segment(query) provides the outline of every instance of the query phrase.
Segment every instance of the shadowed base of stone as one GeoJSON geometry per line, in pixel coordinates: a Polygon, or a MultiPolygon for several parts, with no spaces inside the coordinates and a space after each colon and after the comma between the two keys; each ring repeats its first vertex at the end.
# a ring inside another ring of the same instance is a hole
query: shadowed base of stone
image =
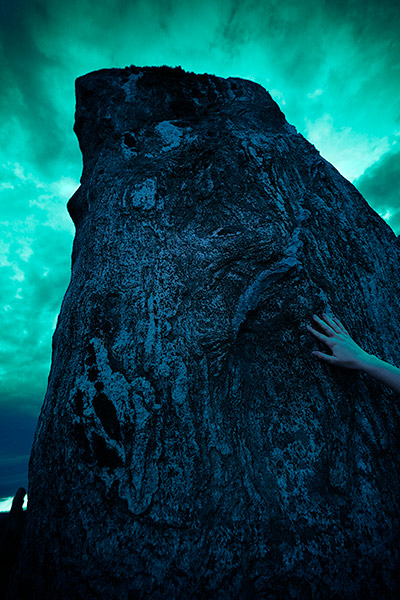
{"type": "Polygon", "coordinates": [[[17,491],[14,497],[11,509],[8,513],[0,514],[0,600],[6,599],[6,594],[12,571],[15,566],[22,536],[25,528],[26,518],[26,514],[22,507],[26,491],[22,486],[17,491]]]}

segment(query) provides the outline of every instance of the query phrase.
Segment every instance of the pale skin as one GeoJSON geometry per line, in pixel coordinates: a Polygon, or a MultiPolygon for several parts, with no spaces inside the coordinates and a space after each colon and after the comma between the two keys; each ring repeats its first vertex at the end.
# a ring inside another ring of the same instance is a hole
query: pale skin
{"type": "Polygon", "coordinates": [[[384,361],[373,355],[366,352],[359,346],[354,341],[342,323],[335,317],[329,317],[326,313],[322,313],[322,319],[316,315],[312,315],[315,322],[324,333],[319,332],[311,326],[307,324],[307,329],[311,333],[319,340],[328,346],[332,353],[331,355],[318,351],[313,351],[311,354],[319,359],[332,365],[362,371],[372,376],[383,383],[387,385],[396,392],[400,392],[400,369],[384,361]]]}

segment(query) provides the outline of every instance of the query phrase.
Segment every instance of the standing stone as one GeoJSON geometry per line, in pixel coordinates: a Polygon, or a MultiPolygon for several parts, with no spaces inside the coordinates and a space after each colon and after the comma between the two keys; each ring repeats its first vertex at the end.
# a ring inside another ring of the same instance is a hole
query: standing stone
{"type": "Polygon", "coordinates": [[[393,599],[399,597],[400,398],[390,389],[365,374],[323,364],[311,356],[312,349],[325,349],[305,330],[314,312],[336,314],[364,349],[396,365],[400,360],[400,249],[394,233],[347,180],[291,125],[263,87],[247,80],[189,73],[178,67],[131,67],[123,69],[105,69],[77,78],[75,130],[83,156],[82,182],[67,207],[76,226],[71,281],[64,298],[53,340],[52,368],[30,460],[28,521],[13,598],[58,600],[201,599],[393,599]]]}

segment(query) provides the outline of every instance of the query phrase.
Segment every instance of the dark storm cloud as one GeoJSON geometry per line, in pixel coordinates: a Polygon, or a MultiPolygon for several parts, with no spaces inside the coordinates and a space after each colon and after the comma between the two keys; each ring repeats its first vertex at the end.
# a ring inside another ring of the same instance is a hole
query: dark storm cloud
{"type": "Polygon", "coordinates": [[[389,213],[387,220],[392,228],[399,233],[400,229],[400,144],[397,144],[392,151],[387,153],[376,163],[365,171],[365,172],[354,184],[364,197],[369,199],[370,205],[382,215],[389,213]]]}
{"type": "Polygon", "coordinates": [[[56,104],[52,88],[57,86],[57,73],[61,79],[60,63],[57,56],[49,56],[40,49],[34,36],[35,24],[40,16],[35,3],[17,1],[10,3],[2,2],[0,15],[2,50],[0,54],[0,67],[2,75],[2,85],[0,89],[0,112],[7,117],[1,128],[1,144],[4,153],[13,154],[17,148],[20,159],[37,165],[42,173],[51,175],[53,162],[60,154],[65,145],[66,131],[66,120],[56,104]],[[52,73],[51,81],[45,77],[52,73]]]}
{"type": "Polygon", "coordinates": [[[0,479],[0,498],[13,496],[20,486],[27,488],[28,481],[27,476],[28,461],[37,421],[37,416],[24,414],[15,407],[8,407],[0,406],[0,471],[3,475],[0,479]]]}

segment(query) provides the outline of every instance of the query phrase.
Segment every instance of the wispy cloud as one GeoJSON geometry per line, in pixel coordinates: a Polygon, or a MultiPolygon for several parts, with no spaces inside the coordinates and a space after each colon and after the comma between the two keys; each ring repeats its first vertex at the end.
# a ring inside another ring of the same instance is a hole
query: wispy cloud
{"type": "Polygon", "coordinates": [[[390,146],[388,135],[381,138],[365,133],[356,132],[351,126],[337,128],[332,115],[326,113],[313,122],[306,117],[306,138],[315,145],[323,156],[332,163],[350,182],[357,178],[370,166],[380,159],[388,150],[390,146]]]}

